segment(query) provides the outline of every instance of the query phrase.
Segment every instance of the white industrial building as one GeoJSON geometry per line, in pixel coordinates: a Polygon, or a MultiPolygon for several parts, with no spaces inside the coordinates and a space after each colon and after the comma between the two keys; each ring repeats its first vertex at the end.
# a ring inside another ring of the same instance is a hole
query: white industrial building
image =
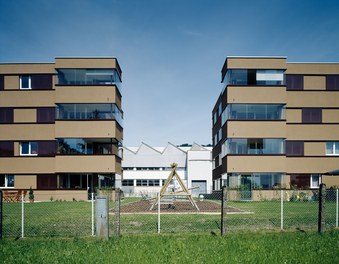
{"type": "Polygon", "coordinates": [[[211,153],[212,147],[207,147],[197,144],[176,146],[170,143],[165,147],[152,147],[143,143],[138,147],[123,147],[123,158],[122,162],[123,172],[123,178],[121,186],[125,196],[143,196],[154,197],[160,190],[171,171],[171,163],[177,163],[177,172],[188,188],[199,186],[199,188],[192,189],[192,195],[197,196],[200,194],[211,193],[212,189],[212,166],[211,153]]]}

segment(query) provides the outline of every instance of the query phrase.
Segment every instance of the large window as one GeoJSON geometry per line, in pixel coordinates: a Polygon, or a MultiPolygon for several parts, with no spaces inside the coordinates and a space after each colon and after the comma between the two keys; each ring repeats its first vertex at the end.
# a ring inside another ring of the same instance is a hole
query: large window
{"type": "Polygon", "coordinates": [[[21,142],[20,145],[20,154],[21,156],[30,155],[38,155],[38,146],[37,142],[21,142]]]}
{"type": "Polygon", "coordinates": [[[229,104],[225,109],[223,113],[222,118],[223,124],[228,120],[281,120],[285,118],[285,108],[283,104],[229,104]]]}
{"type": "Polygon", "coordinates": [[[280,173],[256,173],[243,175],[237,173],[227,174],[227,185],[231,188],[240,188],[249,190],[256,189],[272,189],[276,187],[281,187],[282,185],[282,174],[280,173]]]}
{"type": "Polygon", "coordinates": [[[14,188],[14,175],[0,175],[0,188],[14,188]]]}
{"type": "Polygon", "coordinates": [[[20,78],[20,89],[29,89],[33,88],[31,86],[31,76],[29,75],[21,75],[20,78]]]}
{"type": "Polygon", "coordinates": [[[224,82],[225,85],[283,85],[284,81],[284,70],[280,70],[268,69],[270,70],[262,69],[257,70],[253,69],[232,69],[227,71],[224,82]]]}
{"type": "Polygon", "coordinates": [[[229,139],[224,142],[225,146],[222,148],[226,152],[222,154],[224,156],[228,154],[253,155],[259,155],[284,154],[284,139],[272,139],[253,138],[249,139],[229,139]]]}
{"type": "Polygon", "coordinates": [[[326,155],[339,155],[339,141],[334,141],[332,142],[326,142],[326,155]]]}
{"type": "Polygon", "coordinates": [[[122,180],[122,186],[134,186],[134,180],[122,180]]]}
{"type": "Polygon", "coordinates": [[[118,73],[115,69],[57,69],[58,79],[58,84],[61,85],[111,85],[115,84],[121,91],[120,86],[121,82],[120,77],[118,73]]]}
{"type": "Polygon", "coordinates": [[[85,119],[85,120],[92,119],[115,119],[122,127],[122,121],[123,119],[121,110],[114,104],[57,104],[56,119],[76,120],[80,120],[85,119]]]}
{"type": "Polygon", "coordinates": [[[160,180],[150,180],[145,179],[141,180],[136,180],[136,186],[160,186],[160,180]]]}
{"type": "Polygon", "coordinates": [[[114,148],[118,149],[117,148],[117,143],[113,142],[110,142],[110,139],[91,139],[71,138],[64,138],[62,139],[58,139],[58,154],[71,155],[77,154],[88,155],[97,155],[114,154],[114,148]]]}

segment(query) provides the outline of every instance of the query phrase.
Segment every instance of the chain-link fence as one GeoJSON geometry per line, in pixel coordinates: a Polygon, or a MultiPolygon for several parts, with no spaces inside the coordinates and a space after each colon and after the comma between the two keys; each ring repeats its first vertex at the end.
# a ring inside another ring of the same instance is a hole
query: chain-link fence
{"type": "MultiPolygon", "coordinates": [[[[253,190],[249,193],[245,193],[241,190],[224,189],[224,192],[215,192],[211,194],[204,194],[197,197],[181,196],[172,196],[144,198],[140,197],[123,197],[123,195],[111,195],[109,205],[109,229],[110,235],[119,234],[163,233],[206,233],[219,234],[223,230],[227,232],[242,231],[277,230],[298,230],[302,231],[317,230],[319,223],[319,190],[253,190]]],[[[2,237],[61,236],[95,236],[95,195],[90,201],[74,201],[54,200],[47,196],[38,201],[31,202],[23,194],[19,201],[0,201],[2,230],[2,237]]],[[[324,196],[325,204],[323,212],[325,229],[338,228],[338,189],[327,189],[324,196]]]]}

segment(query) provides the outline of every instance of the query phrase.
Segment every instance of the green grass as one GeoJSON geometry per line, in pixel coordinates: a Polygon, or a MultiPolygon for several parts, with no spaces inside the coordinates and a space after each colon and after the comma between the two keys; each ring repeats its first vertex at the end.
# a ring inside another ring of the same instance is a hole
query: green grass
{"type": "Polygon", "coordinates": [[[123,236],[119,238],[114,238],[104,242],[99,242],[94,239],[84,239],[80,238],[68,239],[53,238],[49,239],[33,238],[20,240],[6,239],[0,242],[0,258],[2,263],[142,263],[249,263],[339,263],[339,257],[338,251],[339,245],[339,231],[332,231],[320,235],[316,233],[295,233],[273,233],[231,234],[224,237],[217,236],[188,234],[182,235],[153,235],[123,236]]]}

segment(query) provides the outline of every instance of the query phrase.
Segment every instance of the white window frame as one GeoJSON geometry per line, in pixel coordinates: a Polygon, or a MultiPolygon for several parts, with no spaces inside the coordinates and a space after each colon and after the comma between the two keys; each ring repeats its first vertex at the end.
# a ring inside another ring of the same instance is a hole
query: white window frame
{"type": "Polygon", "coordinates": [[[339,144],[339,141],[328,141],[330,142],[326,142],[325,147],[326,155],[333,156],[339,156],[339,153],[336,153],[336,144],[339,144]],[[328,144],[331,143],[332,145],[332,153],[327,153],[327,144],[328,144]]]}
{"type": "Polygon", "coordinates": [[[310,187],[311,189],[315,188],[319,188],[319,187],[321,183],[321,178],[319,174],[311,174],[310,179],[310,187]],[[319,185],[315,186],[313,184],[312,178],[314,177],[318,177],[318,184],[319,185]]]}
{"type": "Polygon", "coordinates": [[[21,76],[20,77],[20,89],[23,90],[28,90],[32,89],[31,82],[31,76],[29,75],[23,75],[21,76]],[[28,87],[23,87],[22,84],[22,77],[24,76],[28,76],[29,80],[28,78],[28,87]]]}
{"type": "MultiPolygon", "coordinates": [[[[30,142],[31,141],[27,142],[20,142],[20,156],[36,156],[39,154],[37,153],[32,153],[32,143],[34,142],[30,142]],[[28,143],[28,153],[22,153],[22,144],[24,143],[28,143]]],[[[34,143],[36,143],[35,141],[34,143]]]]}
{"type": "Polygon", "coordinates": [[[11,174],[7,175],[8,174],[3,175],[5,176],[5,184],[2,188],[2,186],[0,186],[0,189],[11,189],[15,188],[15,176],[11,174]],[[8,178],[9,176],[13,176],[14,180],[14,186],[8,186],[8,178]]]}

